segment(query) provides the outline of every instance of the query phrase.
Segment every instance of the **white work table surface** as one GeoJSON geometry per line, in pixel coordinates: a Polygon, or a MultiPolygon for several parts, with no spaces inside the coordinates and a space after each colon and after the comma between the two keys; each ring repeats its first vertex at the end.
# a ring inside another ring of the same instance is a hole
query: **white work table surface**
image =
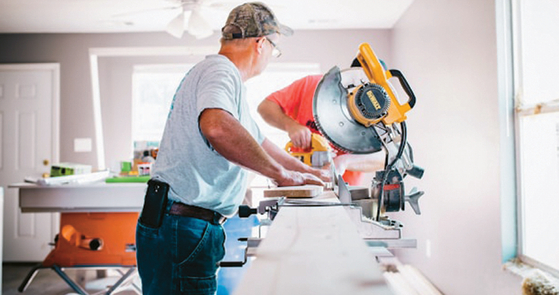
{"type": "Polygon", "coordinates": [[[98,182],[96,183],[43,186],[26,183],[22,183],[10,185],[9,188],[19,188],[19,204],[22,212],[138,212],[142,209],[145,192],[147,185],[144,183],[110,183],[98,182]]]}
{"type": "MultiPolygon", "coordinates": [[[[275,218],[265,238],[256,249],[256,256],[235,293],[239,295],[262,294],[283,294],[287,295],[306,294],[353,294],[392,294],[385,282],[382,273],[374,256],[360,237],[354,225],[347,215],[344,208],[339,206],[328,206],[324,207],[282,207],[275,218]]],[[[319,198],[327,200],[336,196],[331,192],[326,192],[319,198]]]]}

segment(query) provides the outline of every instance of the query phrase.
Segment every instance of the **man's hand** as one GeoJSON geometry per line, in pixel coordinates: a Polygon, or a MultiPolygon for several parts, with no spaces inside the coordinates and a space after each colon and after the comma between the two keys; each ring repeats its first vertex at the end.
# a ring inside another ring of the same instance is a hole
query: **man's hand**
{"type": "Polygon", "coordinates": [[[278,187],[283,186],[296,186],[308,184],[324,186],[326,184],[320,179],[315,175],[308,173],[302,173],[294,171],[286,170],[281,179],[274,179],[274,181],[278,187]]]}
{"type": "Polygon", "coordinates": [[[323,181],[326,182],[330,182],[331,180],[330,169],[324,169],[326,168],[320,169],[312,168],[312,170],[310,173],[317,177],[323,181]]]}
{"type": "Polygon", "coordinates": [[[259,104],[258,108],[258,112],[267,123],[275,127],[287,132],[294,147],[301,148],[309,148],[311,144],[311,132],[309,129],[287,115],[281,107],[276,102],[266,99],[259,104]]]}
{"type": "MultiPolygon", "coordinates": [[[[310,181],[316,181],[316,178],[322,182],[326,181],[326,182],[330,181],[329,169],[319,169],[310,167],[294,157],[290,155],[284,150],[278,147],[273,143],[267,139],[265,139],[262,144],[263,149],[273,158],[284,167],[285,171],[288,171],[292,173],[307,174],[311,175],[314,177],[304,176],[310,181]]],[[[282,172],[278,177],[280,179],[285,178],[302,177],[294,175],[286,176],[287,172],[282,172]]],[[[289,180],[280,180],[274,179],[276,183],[280,183],[294,181],[293,179],[289,180]]],[[[298,184],[296,185],[303,184],[302,180],[295,180],[298,184]]]]}
{"type": "Polygon", "coordinates": [[[302,148],[306,149],[311,147],[311,137],[312,133],[308,128],[295,122],[294,124],[290,124],[287,128],[288,135],[294,147],[302,148]]]}

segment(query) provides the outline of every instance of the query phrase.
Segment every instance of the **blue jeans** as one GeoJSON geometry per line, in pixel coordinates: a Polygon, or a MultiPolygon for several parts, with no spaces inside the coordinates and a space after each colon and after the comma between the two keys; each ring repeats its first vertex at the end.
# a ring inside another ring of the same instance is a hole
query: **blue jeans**
{"type": "Polygon", "coordinates": [[[137,260],[138,270],[141,278],[143,295],[178,294],[215,294],[217,290],[217,280],[218,262],[222,260],[225,255],[225,233],[221,225],[215,225],[200,219],[165,214],[161,227],[157,229],[148,227],[138,222],[136,232],[137,260]]]}

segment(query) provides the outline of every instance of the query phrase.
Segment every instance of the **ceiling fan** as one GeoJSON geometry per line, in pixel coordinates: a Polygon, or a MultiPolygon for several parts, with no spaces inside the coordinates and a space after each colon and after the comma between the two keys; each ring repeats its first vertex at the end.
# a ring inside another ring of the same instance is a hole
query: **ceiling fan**
{"type": "Polygon", "coordinates": [[[168,22],[165,28],[165,31],[176,38],[181,38],[185,31],[198,39],[202,39],[208,37],[213,34],[213,30],[211,26],[203,16],[202,10],[207,11],[207,9],[220,9],[228,7],[235,4],[229,3],[216,3],[212,1],[204,0],[165,0],[173,4],[166,7],[159,7],[146,10],[113,15],[113,17],[118,17],[148,12],[158,10],[170,10],[178,12],[178,14],[174,14],[173,18],[168,22]]]}
{"type": "Polygon", "coordinates": [[[169,22],[166,27],[166,32],[177,38],[181,38],[185,30],[185,19],[188,14],[188,21],[187,28],[188,33],[192,35],[198,39],[202,39],[208,37],[213,34],[213,30],[210,25],[202,16],[200,12],[203,0],[178,0],[178,6],[176,6],[181,12],[169,22]]]}

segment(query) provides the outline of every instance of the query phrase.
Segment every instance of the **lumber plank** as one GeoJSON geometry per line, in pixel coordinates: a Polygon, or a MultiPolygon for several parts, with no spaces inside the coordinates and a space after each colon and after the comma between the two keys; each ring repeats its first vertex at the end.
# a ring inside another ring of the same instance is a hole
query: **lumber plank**
{"type": "Polygon", "coordinates": [[[316,185],[306,185],[302,186],[297,186],[279,187],[263,190],[264,197],[277,197],[298,198],[311,198],[319,196],[323,191],[323,187],[316,185]]]}
{"type": "MultiPolygon", "coordinates": [[[[248,269],[235,293],[239,295],[276,294],[280,295],[313,294],[350,294],[354,295],[365,294],[392,294],[386,284],[379,266],[374,257],[358,234],[357,230],[343,208],[338,206],[326,206],[324,207],[282,207],[273,222],[265,238],[256,251],[256,258],[248,269]]],[[[324,193],[334,195],[331,191],[324,193]]],[[[326,200],[329,198],[318,198],[326,200]]]]}

